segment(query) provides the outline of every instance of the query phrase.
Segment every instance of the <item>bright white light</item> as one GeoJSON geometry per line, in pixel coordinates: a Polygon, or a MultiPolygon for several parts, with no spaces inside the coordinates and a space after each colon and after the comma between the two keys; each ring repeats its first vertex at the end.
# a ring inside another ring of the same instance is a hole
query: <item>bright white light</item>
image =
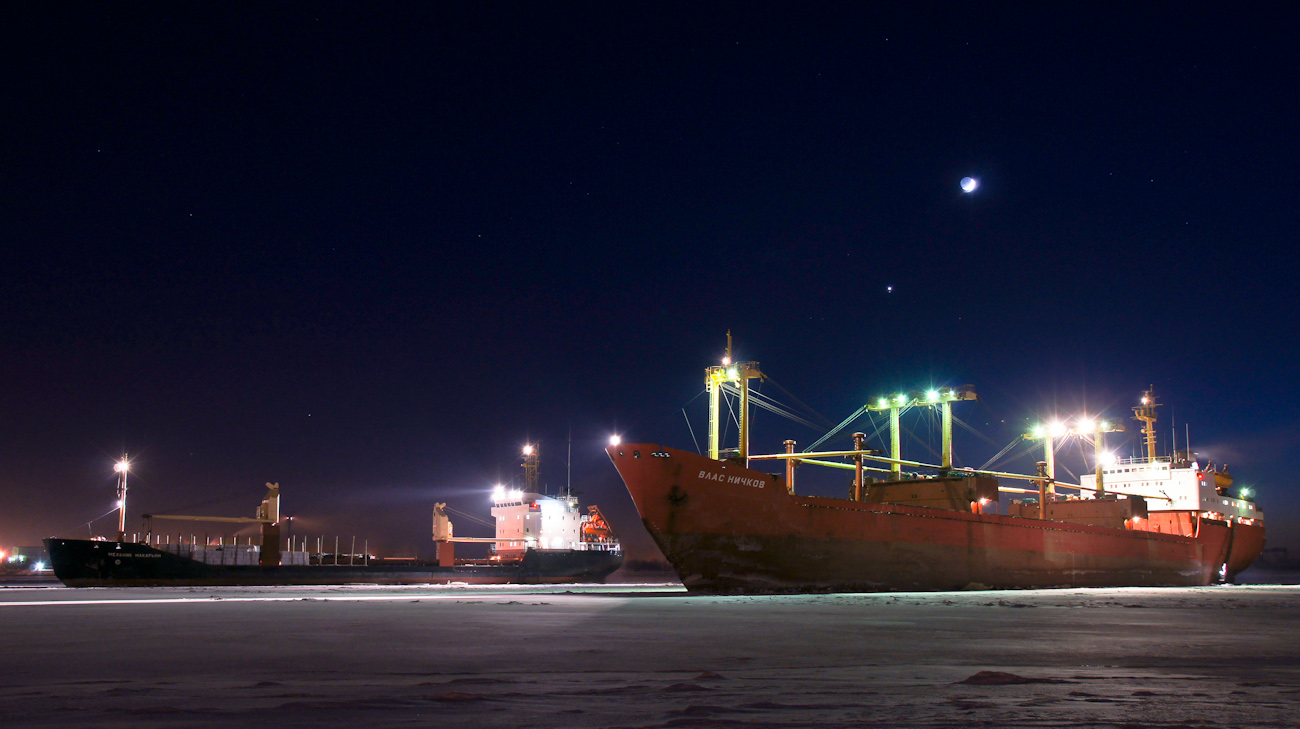
{"type": "Polygon", "coordinates": [[[940,393],[936,390],[932,389],[927,392],[927,399],[931,402],[938,401],[940,397],[940,393]]]}
{"type": "Polygon", "coordinates": [[[499,501],[504,500],[505,496],[505,488],[501,485],[496,485],[492,492],[492,497],[495,501],[499,501]]]}
{"type": "Polygon", "coordinates": [[[738,370],[734,367],[730,367],[727,371],[728,378],[733,379],[738,379],[738,370]]]}
{"type": "Polygon", "coordinates": [[[34,571],[43,571],[45,568],[45,564],[39,561],[34,564],[34,571]]]}
{"type": "Polygon", "coordinates": [[[124,501],[122,500],[117,500],[119,501],[115,502],[115,507],[120,508],[124,506],[124,501]]]}
{"type": "Polygon", "coordinates": [[[618,435],[611,435],[609,438],[609,444],[612,446],[616,446],[621,444],[621,437],[618,435]]]}
{"type": "Polygon", "coordinates": [[[967,193],[973,192],[978,186],[978,182],[975,178],[969,177],[964,177],[960,183],[962,190],[967,193]]]}
{"type": "Polygon", "coordinates": [[[1077,428],[1080,433],[1089,434],[1093,432],[1096,428],[1096,423],[1088,418],[1079,422],[1077,428]]]}
{"type": "Polygon", "coordinates": [[[731,363],[731,359],[729,356],[725,356],[722,360],[722,364],[725,366],[729,366],[731,363]]]}
{"type": "Polygon", "coordinates": [[[523,492],[520,490],[512,490],[509,494],[511,500],[516,501],[522,500],[523,492]]]}
{"type": "Polygon", "coordinates": [[[1116,461],[1115,453],[1107,451],[1102,453],[1100,456],[1100,462],[1106,466],[1113,465],[1116,461]]]}
{"type": "Polygon", "coordinates": [[[129,463],[124,459],[114,464],[114,471],[120,473],[129,471],[129,463]]]}
{"type": "Polygon", "coordinates": [[[979,501],[980,505],[986,505],[989,501],[990,500],[986,497],[982,497],[979,501]]]}
{"type": "Polygon", "coordinates": [[[531,445],[525,445],[523,449],[523,454],[530,457],[534,452],[534,447],[531,445]]]}
{"type": "Polygon", "coordinates": [[[1052,421],[1049,425],[1049,433],[1054,437],[1058,437],[1064,435],[1066,431],[1065,425],[1059,421],[1052,421]]]}

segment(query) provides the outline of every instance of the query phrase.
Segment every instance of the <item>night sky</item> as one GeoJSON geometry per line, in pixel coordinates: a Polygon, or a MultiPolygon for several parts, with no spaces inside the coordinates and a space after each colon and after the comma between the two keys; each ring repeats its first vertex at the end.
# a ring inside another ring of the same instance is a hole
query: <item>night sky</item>
{"type": "MultiPolygon", "coordinates": [[[[517,476],[521,445],[541,440],[543,483],[563,488],[570,437],[573,490],[606,511],[636,557],[654,553],[603,447],[610,433],[691,450],[704,435],[703,367],[719,362],[730,329],[738,358],[753,360],[781,386],[833,424],[885,391],[971,383],[982,399],[953,409],[988,440],[958,430],[958,464],[977,467],[1038,419],[1087,412],[1128,419],[1120,455],[1133,452],[1131,407],[1148,384],[1162,397],[1160,449],[1189,424],[1193,448],[1258,490],[1272,545],[1300,550],[1296,384],[1300,218],[1296,17],[1288,4],[1128,6],[975,3],[838,10],[756,4],[256,3],[8,3],[0,14],[0,454],[0,546],[113,531],[114,488],[113,459],[132,456],[131,532],[143,511],[251,516],[267,481],[278,481],[296,533],[368,539],[372,550],[430,550],[430,513],[435,500],[486,517],[491,485],[517,476]],[[982,184],[963,195],[963,176],[982,184]]],[[[775,452],[786,437],[810,445],[819,433],[760,412],[754,450],[775,452]]],[[[904,456],[930,459],[916,440],[905,441],[904,456]]],[[[457,534],[485,536],[488,530],[458,520],[457,534]]],[[[1072,445],[1062,461],[1077,474],[1083,463],[1072,445]]],[[[997,466],[1029,472],[1031,456],[997,466]]]]}

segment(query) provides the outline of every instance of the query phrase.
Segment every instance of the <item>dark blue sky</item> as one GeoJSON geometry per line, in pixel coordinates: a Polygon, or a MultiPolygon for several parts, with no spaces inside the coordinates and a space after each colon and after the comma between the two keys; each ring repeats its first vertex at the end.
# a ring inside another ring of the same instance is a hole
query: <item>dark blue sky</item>
{"type": "MultiPolygon", "coordinates": [[[[561,486],[570,429],[574,487],[606,509],[629,541],[648,544],[601,446],[608,434],[693,448],[681,409],[703,388],[702,370],[721,356],[725,332],[783,386],[836,423],[868,398],[901,387],[972,383],[984,400],[956,413],[1002,445],[1034,418],[1086,409],[1123,417],[1148,383],[1164,396],[1162,429],[1190,424],[1194,447],[1258,489],[1273,544],[1300,549],[1300,497],[1290,463],[1300,438],[1293,384],[1297,358],[1297,97],[1293,11],[1281,5],[1244,9],[952,5],[847,11],[757,4],[230,4],[192,3],[5,6],[0,25],[4,102],[0,115],[0,219],[4,220],[0,314],[1,545],[77,533],[112,505],[112,459],[127,450],[136,459],[132,511],[251,512],[263,481],[278,481],[303,529],[363,537],[384,548],[427,548],[432,501],[483,514],[490,484],[516,474],[519,445],[541,438],[544,483],[561,486]],[[983,183],[973,196],[957,186],[969,174],[983,183]]],[[[759,417],[756,450],[776,450],[786,436],[810,443],[816,434],[759,417]]],[[[997,448],[973,439],[957,446],[964,464],[981,465],[997,448]]]]}

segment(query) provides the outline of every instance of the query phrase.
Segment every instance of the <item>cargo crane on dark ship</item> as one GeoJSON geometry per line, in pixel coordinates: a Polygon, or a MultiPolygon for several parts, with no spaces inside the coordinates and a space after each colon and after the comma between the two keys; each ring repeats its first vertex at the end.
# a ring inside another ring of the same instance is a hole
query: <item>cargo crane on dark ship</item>
{"type": "Polygon", "coordinates": [[[853,432],[851,449],[795,452],[796,441],[784,440],[784,453],[750,453],[750,381],[767,379],[756,361],[733,362],[729,332],[726,357],[704,371],[710,405],[707,456],[651,443],[612,443],[606,450],[633,498],[644,524],[689,590],[705,592],[772,592],[991,589],[1064,586],[1204,585],[1230,579],[1254,561],[1264,546],[1263,512],[1245,496],[1222,498],[1230,476],[1196,464],[1190,452],[1162,458],[1155,453],[1155,397],[1149,390],[1133,413],[1145,426],[1147,456],[1116,460],[1105,449],[1105,434],[1124,431],[1122,422],[1086,418],[1034,428],[1023,440],[1044,442],[1044,456],[1032,474],[953,467],[951,405],[978,399],[971,385],[889,395],[868,403],[812,446],[816,448],[862,413],[879,412],[889,416],[889,455],[865,447],[865,433],[853,432]],[[915,407],[937,410],[942,434],[938,464],[902,458],[900,414],[915,407]],[[1061,439],[1073,436],[1094,442],[1097,461],[1090,483],[1064,483],[1056,478],[1055,452],[1061,439]],[[806,465],[852,470],[852,483],[845,497],[807,496],[796,491],[796,468],[806,465]],[[722,398],[735,396],[738,442],[734,450],[721,448],[722,398]],[[755,469],[764,462],[784,462],[783,473],[768,473],[755,469]],[[1003,493],[1015,495],[1003,514],[998,507],[1003,493]]]}

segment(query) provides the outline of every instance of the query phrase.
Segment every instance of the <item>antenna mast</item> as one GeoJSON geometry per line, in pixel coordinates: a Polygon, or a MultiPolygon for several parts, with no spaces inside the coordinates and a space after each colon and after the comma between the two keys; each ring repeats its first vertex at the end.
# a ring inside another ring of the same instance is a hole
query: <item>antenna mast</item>
{"type": "Polygon", "coordinates": [[[1144,422],[1142,430],[1147,451],[1147,458],[1153,462],[1156,457],[1156,431],[1154,425],[1157,420],[1155,408],[1159,406],[1155,395],[1153,386],[1149,386],[1149,389],[1142,393],[1139,406],[1133,408],[1134,414],[1134,419],[1144,422]]]}
{"type": "Polygon", "coordinates": [[[525,475],[525,493],[537,493],[540,451],[540,443],[536,444],[526,444],[523,449],[524,462],[521,464],[524,469],[525,475]]]}

